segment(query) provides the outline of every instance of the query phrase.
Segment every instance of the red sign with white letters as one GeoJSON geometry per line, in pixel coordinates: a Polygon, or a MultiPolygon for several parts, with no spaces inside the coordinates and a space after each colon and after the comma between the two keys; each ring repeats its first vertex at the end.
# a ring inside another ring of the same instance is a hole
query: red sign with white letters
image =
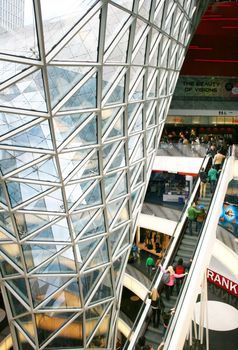
{"type": "Polygon", "coordinates": [[[223,276],[209,269],[207,269],[207,280],[226,290],[231,294],[232,294],[238,297],[238,284],[223,276]]]}

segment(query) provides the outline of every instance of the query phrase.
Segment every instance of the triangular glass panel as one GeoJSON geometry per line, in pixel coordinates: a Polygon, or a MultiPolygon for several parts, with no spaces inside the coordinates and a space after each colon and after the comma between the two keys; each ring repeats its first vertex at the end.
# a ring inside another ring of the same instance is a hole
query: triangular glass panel
{"type": "Polygon", "coordinates": [[[136,206],[138,206],[136,207],[141,206],[139,205],[143,203],[140,203],[141,197],[142,188],[139,188],[139,189],[132,192],[131,194],[132,210],[133,212],[136,206]]]}
{"type": "Polygon", "coordinates": [[[85,62],[97,62],[98,48],[99,24],[100,16],[100,12],[97,12],[79,31],[65,46],[54,58],[54,60],[64,61],[85,62]]]}
{"type": "Polygon", "coordinates": [[[120,5],[121,6],[130,10],[132,10],[133,5],[134,1],[132,0],[113,0],[113,2],[120,5]]]}
{"type": "Polygon", "coordinates": [[[66,219],[63,219],[54,224],[53,224],[35,235],[32,237],[31,235],[31,240],[34,241],[44,241],[63,242],[69,242],[71,239],[68,226],[66,219]]]}
{"type": "Polygon", "coordinates": [[[129,95],[129,99],[130,101],[141,100],[143,99],[143,90],[144,76],[141,76],[137,82],[136,83],[129,95]]]}
{"type": "Polygon", "coordinates": [[[29,304],[28,297],[28,296],[25,279],[23,278],[16,278],[14,279],[10,279],[9,278],[8,283],[15,291],[25,302],[29,304]]]}
{"type": "MultiPolygon", "coordinates": [[[[1,275],[2,273],[3,277],[14,276],[19,276],[19,272],[16,270],[15,269],[4,257],[0,255],[0,265],[1,275]]],[[[22,273],[23,275],[23,270],[22,273]]]]}
{"type": "Polygon", "coordinates": [[[146,23],[139,19],[138,18],[136,22],[135,37],[133,47],[133,51],[135,51],[135,49],[137,46],[142,37],[144,32],[146,29],[148,25],[146,23]]]}
{"type": "Polygon", "coordinates": [[[113,334],[110,330],[110,323],[111,309],[107,314],[103,316],[103,318],[100,323],[96,332],[93,336],[90,342],[87,346],[87,348],[106,348],[108,347],[107,343],[108,345],[109,334],[113,334]]]}
{"type": "Polygon", "coordinates": [[[18,114],[14,114],[2,112],[0,112],[0,136],[7,134],[7,133],[25,125],[35,119],[36,119],[36,117],[18,114]]]}
{"type": "Polygon", "coordinates": [[[104,109],[103,108],[101,113],[102,131],[103,136],[106,133],[108,129],[116,118],[118,114],[119,110],[120,112],[120,107],[117,108],[104,109]]]}
{"type": "Polygon", "coordinates": [[[69,209],[70,208],[82,197],[89,188],[91,186],[92,186],[95,181],[91,180],[92,181],[86,181],[70,185],[66,186],[65,187],[66,196],[68,205],[69,209]]]}
{"type": "Polygon", "coordinates": [[[113,296],[113,291],[112,282],[111,273],[107,273],[101,282],[96,291],[93,297],[90,302],[90,304],[92,304],[96,302],[101,302],[104,300],[113,296]]]}
{"type": "Polygon", "coordinates": [[[79,285],[77,281],[75,280],[69,284],[61,291],[60,291],[53,296],[51,300],[46,303],[42,306],[41,305],[41,309],[61,309],[61,308],[65,309],[70,308],[68,309],[75,308],[81,308],[82,306],[80,294],[79,289],[79,285]]]}
{"type": "Polygon", "coordinates": [[[132,103],[128,105],[128,125],[132,125],[131,124],[136,117],[137,114],[141,113],[143,106],[143,104],[141,103],[132,103]]]}
{"type": "Polygon", "coordinates": [[[102,200],[101,193],[100,183],[96,182],[92,189],[87,193],[87,195],[82,198],[74,209],[75,210],[76,210],[92,206],[94,206],[102,204],[102,200]]]}
{"type": "Polygon", "coordinates": [[[82,273],[80,277],[80,281],[82,284],[82,289],[85,302],[91,294],[94,289],[95,286],[102,275],[105,271],[105,267],[99,269],[95,269],[91,271],[89,271],[83,274],[82,273]]]}
{"type": "Polygon", "coordinates": [[[122,272],[124,268],[127,263],[126,259],[127,257],[127,250],[126,252],[118,257],[113,263],[113,278],[116,282],[115,281],[116,288],[120,279],[122,272]]]}
{"type": "Polygon", "coordinates": [[[156,123],[156,113],[157,101],[149,101],[145,104],[146,120],[146,125],[148,126],[155,125],[156,123]]]}
{"type": "Polygon", "coordinates": [[[12,207],[14,207],[28,200],[29,200],[51,188],[50,186],[31,184],[16,182],[8,182],[7,184],[7,188],[9,195],[9,197],[12,207]]]}
{"type": "Polygon", "coordinates": [[[97,74],[93,74],[84,84],[84,85],[77,90],[78,91],[73,94],[73,96],[68,99],[61,109],[61,111],[69,111],[78,109],[95,108],[96,106],[97,84],[97,74]]]}
{"type": "MultiPolygon", "coordinates": [[[[129,220],[129,209],[128,202],[126,202],[124,206],[119,210],[119,214],[116,219],[113,223],[113,226],[110,228],[115,227],[120,224],[129,220]]],[[[110,204],[111,206],[111,203],[110,204]]]]}
{"type": "Polygon", "coordinates": [[[148,19],[149,19],[150,9],[151,11],[151,2],[153,1],[149,0],[143,0],[145,1],[140,1],[138,14],[142,16],[143,18],[148,19]]]}
{"type": "Polygon", "coordinates": [[[69,277],[61,276],[47,277],[40,276],[40,277],[29,278],[33,303],[35,308],[35,306],[36,306],[43,301],[60,288],[71,278],[69,277]]]}
{"type": "MultiPolygon", "coordinates": [[[[118,173],[113,173],[105,176],[104,180],[105,192],[107,198],[111,193],[120,176],[122,176],[122,172],[116,172],[118,173]]],[[[124,191],[126,190],[125,189],[123,190],[122,188],[122,194],[124,193],[128,193],[124,191]]]]}
{"type": "Polygon", "coordinates": [[[0,202],[6,206],[7,204],[5,196],[3,184],[0,184],[0,202]]]}
{"type": "Polygon", "coordinates": [[[70,216],[73,227],[75,234],[75,236],[78,236],[82,231],[85,227],[89,225],[90,221],[94,220],[95,217],[99,210],[89,210],[85,211],[77,213],[72,213],[70,216]]]}
{"type": "Polygon", "coordinates": [[[141,163],[138,163],[133,167],[130,168],[130,172],[131,174],[130,178],[131,182],[131,189],[133,189],[143,182],[144,180],[144,162],[139,162],[141,163]]]}
{"type": "Polygon", "coordinates": [[[2,241],[3,242],[12,242],[12,241],[3,231],[1,225],[0,227],[0,245],[2,241]]]}
{"type": "Polygon", "coordinates": [[[69,183],[72,181],[77,180],[81,180],[85,178],[88,178],[93,177],[99,175],[99,155],[97,149],[93,148],[95,149],[77,151],[76,153],[84,155],[85,153],[87,157],[82,158],[81,157],[82,161],[80,165],[77,170],[78,171],[74,171],[74,175],[71,177],[69,183]]]}
{"type": "MultiPolygon", "coordinates": [[[[123,173],[120,177],[120,178],[114,185],[111,191],[110,196],[110,200],[111,200],[115,199],[124,194],[127,194],[127,177],[125,173],[123,173]]],[[[113,174],[114,176],[116,175],[114,174],[113,174]]],[[[111,177],[113,176],[111,175],[110,175],[111,177]]]]}
{"type": "Polygon", "coordinates": [[[120,146],[122,145],[121,141],[117,141],[119,142],[113,142],[108,144],[103,147],[103,162],[104,168],[107,168],[107,171],[119,168],[125,166],[125,153],[124,146],[120,146]]]}
{"type": "Polygon", "coordinates": [[[120,251],[125,251],[123,250],[127,247],[128,248],[130,244],[130,234],[129,229],[127,229],[124,234],[124,236],[121,242],[120,241],[120,246],[118,246],[116,251],[118,252],[115,254],[120,253],[120,251]]]}
{"type": "MultiPolygon", "coordinates": [[[[128,226],[124,226],[117,229],[110,233],[109,237],[109,241],[112,253],[113,254],[118,247],[119,243],[122,239],[123,236],[127,238],[126,239],[127,243],[129,243],[129,230],[128,226]]],[[[124,247],[124,244],[123,245],[124,247]]],[[[121,246],[122,248],[122,245],[121,246]]]]}
{"type": "Polygon", "coordinates": [[[4,175],[12,171],[20,168],[20,167],[32,162],[33,161],[42,157],[42,154],[27,152],[21,152],[13,150],[1,150],[1,170],[3,174],[4,175]]]}
{"type": "Polygon", "coordinates": [[[72,138],[70,142],[68,142],[65,148],[67,149],[74,148],[91,145],[97,144],[98,140],[97,139],[97,120],[96,116],[93,116],[85,126],[76,134],[74,138],[72,138]]]}
{"type": "Polygon", "coordinates": [[[98,152],[94,149],[81,149],[83,150],[78,150],[74,152],[70,152],[59,154],[59,158],[61,170],[64,180],[69,176],[73,179],[82,179],[82,177],[86,177],[88,175],[97,175],[99,171],[98,166],[98,152]],[[71,175],[72,172],[75,175],[71,175]]]}
{"type": "Polygon", "coordinates": [[[107,106],[111,104],[116,104],[121,103],[124,101],[125,83],[125,76],[123,76],[118,83],[116,87],[114,87],[112,91],[109,92],[106,98],[103,102],[105,106],[107,106]]]}
{"type": "Polygon", "coordinates": [[[109,63],[107,62],[113,63],[111,62],[118,63],[126,63],[129,39],[130,28],[128,28],[124,35],[117,41],[117,44],[112,50],[110,46],[107,53],[106,51],[105,55],[107,58],[106,57],[105,62],[109,63]]]}
{"type": "Polygon", "coordinates": [[[52,221],[58,217],[56,216],[44,215],[36,214],[18,213],[14,213],[15,220],[17,225],[18,231],[20,238],[22,238],[31,233],[43,227],[48,224],[52,221]]]}
{"type": "Polygon", "coordinates": [[[92,253],[90,257],[90,261],[88,262],[86,262],[87,269],[90,268],[96,267],[96,266],[104,264],[109,262],[109,258],[108,249],[106,241],[104,241],[96,252],[97,253],[93,252],[92,253]]]}
{"type": "Polygon", "coordinates": [[[121,199],[111,202],[110,205],[107,206],[108,218],[108,219],[110,226],[112,222],[117,214],[121,209],[123,205],[124,199],[125,198],[121,199]]]}
{"type": "Polygon", "coordinates": [[[102,93],[102,97],[104,98],[114,83],[117,78],[123,70],[124,69],[120,66],[113,66],[109,65],[111,66],[104,66],[103,69],[103,73],[102,82],[103,86],[102,93]]]}
{"type": "Polygon", "coordinates": [[[91,116],[92,116],[92,113],[77,113],[75,114],[67,114],[60,116],[55,116],[53,121],[56,139],[57,146],[58,146],[64,142],[71,134],[91,116]]]}
{"type": "MultiPolygon", "coordinates": [[[[46,0],[42,0],[41,3],[42,18],[43,24],[45,44],[47,53],[63,38],[64,38],[71,29],[75,27],[80,20],[88,13],[94,1],[88,1],[80,2],[72,0],[68,0],[67,3],[63,3],[59,5],[59,0],[51,0],[51,4],[49,7],[49,2],[46,0]]],[[[95,45],[97,46],[97,42],[95,45]]]]}
{"type": "MultiPolygon", "coordinates": [[[[48,339],[56,332],[62,328],[64,324],[70,321],[75,315],[75,313],[63,312],[65,313],[55,313],[52,311],[53,312],[48,314],[44,313],[39,313],[35,314],[36,327],[38,335],[39,344],[41,345],[48,339]],[[50,324],[50,329],[49,327],[50,324]]],[[[66,335],[62,329],[61,334],[64,334],[68,339],[68,334],[66,335]]]]}
{"type": "Polygon", "coordinates": [[[12,223],[12,219],[10,215],[10,214],[2,212],[1,214],[0,212],[0,227],[3,227],[5,231],[9,232],[9,233],[15,237],[15,235],[14,228],[12,223]]]}
{"type": "Polygon", "coordinates": [[[129,134],[131,134],[138,131],[141,131],[143,127],[143,111],[141,107],[136,114],[130,125],[129,130],[129,134]]]}
{"type": "Polygon", "coordinates": [[[147,36],[140,45],[140,47],[138,50],[137,48],[135,49],[137,52],[133,58],[132,64],[135,65],[143,65],[145,60],[145,53],[147,41],[147,36]]]}
{"type": "Polygon", "coordinates": [[[59,176],[55,160],[55,158],[51,158],[33,165],[33,166],[26,169],[18,173],[13,177],[15,177],[23,179],[28,179],[40,181],[55,182],[59,182],[59,176]]]}
{"type": "Polygon", "coordinates": [[[6,255],[8,256],[11,261],[12,261],[17,265],[22,268],[22,264],[20,250],[18,245],[12,242],[8,244],[7,243],[3,244],[3,242],[0,246],[0,251],[1,251],[6,255]]]}
{"type": "Polygon", "coordinates": [[[83,314],[81,314],[72,321],[69,325],[65,326],[63,330],[62,331],[57,333],[57,336],[52,339],[52,340],[44,349],[48,350],[59,349],[67,349],[65,350],[83,348],[83,341],[84,329],[83,314]]]}
{"type": "Polygon", "coordinates": [[[12,3],[8,1],[4,4],[5,13],[3,18],[5,18],[2,25],[1,34],[1,53],[23,57],[27,57],[33,59],[39,59],[39,55],[37,39],[37,34],[35,28],[35,21],[33,4],[32,0],[27,2],[27,6],[24,7],[25,3],[21,1],[17,3],[17,6],[14,12],[14,20],[9,21],[7,16],[13,13],[12,7],[12,3]]]}
{"type": "Polygon", "coordinates": [[[49,245],[39,244],[35,243],[37,244],[23,244],[22,246],[26,263],[26,264],[28,271],[32,270],[33,269],[44,262],[45,261],[52,257],[64,248],[67,246],[63,245],[57,245],[59,244],[49,245]]]}
{"type": "Polygon", "coordinates": [[[40,149],[51,150],[53,146],[52,147],[51,135],[49,125],[47,120],[43,121],[43,122],[23,131],[24,132],[19,132],[16,136],[12,136],[11,138],[6,139],[1,142],[1,144],[6,145],[22,147],[35,148],[40,149]]]}
{"type": "MultiPolygon", "coordinates": [[[[23,316],[16,319],[17,322],[23,330],[28,337],[32,340],[34,341],[35,339],[35,335],[34,328],[32,320],[32,316],[30,315],[25,315],[27,316],[23,316]]],[[[23,335],[21,331],[19,334],[19,335],[22,339],[22,336],[24,336],[24,333],[23,335]]],[[[22,344],[22,340],[21,338],[21,342],[22,344]]],[[[32,349],[31,347],[30,349],[32,349]]]]}
{"type": "MultiPolygon", "coordinates": [[[[144,71],[142,67],[132,66],[130,72],[130,76],[129,89],[130,93],[133,89],[133,87],[137,85],[139,80],[141,80],[144,75],[144,71]]],[[[131,108],[130,104],[129,107],[131,108]]]]}
{"type": "Polygon", "coordinates": [[[128,145],[130,161],[130,163],[135,162],[143,158],[144,156],[144,150],[143,146],[144,142],[143,136],[141,133],[140,135],[136,135],[129,138],[128,145]]]}
{"type": "Polygon", "coordinates": [[[70,65],[71,66],[48,66],[48,72],[49,88],[52,106],[55,107],[56,104],[71,91],[74,86],[91,70],[91,67],[74,66],[70,65]]]}
{"type": "Polygon", "coordinates": [[[69,248],[60,255],[57,256],[57,257],[38,269],[37,269],[35,273],[46,273],[44,274],[51,273],[55,273],[59,274],[66,273],[76,273],[75,259],[74,256],[72,248],[69,248]]]}
{"type": "Polygon", "coordinates": [[[47,211],[55,213],[64,211],[64,204],[61,191],[60,189],[53,192],[52,192],[48,195],[44,196],[40,199],[24,207],[25,211],[26,210],[47,211]]]}
{"type": "Polygon", "coordinates": [[[16,335],[20,350],[34,350],[36,346],[32,347],[26,335],[34,342],[35,342],[35,336],[33,335],[29,337],[29,336],[32,331],[32,333],[34,332],[33,327],[32,316],[30,315],[18,319],[17,321],[21,328],[15,327],[14,331],[16,332],[16,335]],[[25,334],[24,332],[25,330],[25,334]]]}
{"type": "Polygon", "coordinates": [[[7,80],[15,76],[20,73],[26,69],[30,67],[29,65],[12,62],[4,61],[0,61],[0,83],[2,83],[7,80]]]}
{"type": "Polygon", "coordinates": [[[115,119],[114,119],[107,132],[105,135],[105,140],[108,140],[124,136],[124,114],[122,109],[120,112],[115,119]]]}
{"type": "Polygon", "coordinates": [[[145,133],[147,134],[146,137],[146,143],[147,153],[148,153],[155,149],[155,143],[156,133],[156,129],[154,128],[149,130],[145,133]]]}
{"type": "Polygon", "coordinates": [[[95,238],[90,240],[84,241],[79,241],[77,245],[77,252],[79,257],[78,258],[78,263],[80,264],[84,264],[89,257],[91,257],[91,256],[99,243],[100,243],[102,239],[100,238],[95,238]]]}
{"type": "Polygon", "coordinates": [[[11,305],[11,309],[13,316],[18,316],[25,313],[29,313],[29,309],[28,311],[17,298],[6,288],[7,293],[10,305],[11,305]]]}
{"type": "Polygon", "coordinates": [[[2,90],[0,96],[0,105],[10,107],[31,110],[43,111],[47,111],[46,102],[43,83],[41,70],[39,70],[31,74],[17,82],[2,90]]]}
{"type": "MultiPolygon", "coordinates": [[[[91,335],[102,320],[103,316],[104,316],[105,312],[109,305],[109,303],[105,303],[98,305],[86,310],[85,314],[86,320],[85,318],[86,334],[87,339],[89,339],[91,335]]],[[[97,344],[96,342],[93,346],[92,342],[93,348],[100,348],[100,336],[98,336],[97,339],[97,344]]],[[[104,329],[108,331],[109,328],[107,326],[106,328],[99,326],[100,331],[101,330],[100,334],[102,334],[102,330],[104,329]]]]}
{"type": "Polygon", "coordinates": [[[104,215],[102,211],[99,211],[99,214],[95,215],[95,216],[93,220],[83,231],[83,233],[81,237],[79,238],[84,239],[93,236],[99,235],[106,232],[105,221],[104,215]]]}
{"type": "Polygon", "coordinates": [[[107,20],[106,26],[105,41],[105,50],[107,50],[107,49],[112,42],[114,42],[115,39],[118,34],[123,28],[130,15],[126,12],[116,7],[109,4],[108,3],[107,20]]]}

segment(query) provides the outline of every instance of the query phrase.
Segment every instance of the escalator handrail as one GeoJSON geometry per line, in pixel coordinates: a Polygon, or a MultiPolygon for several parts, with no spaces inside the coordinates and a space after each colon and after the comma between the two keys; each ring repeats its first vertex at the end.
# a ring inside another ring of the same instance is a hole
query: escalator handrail
{"type": "Polygon", "coordinates": [[[164,340],[167,348],[174,332],[174,328],[178,321],[179,313],[183,312],[182,308],[183,302],[187,301],[186,300],[186,295],[189,288],[189,284],[191,280],[195,266],[202,249],[202,245],[204,240],[205,240],[207,228],[208,224],[213,213],[214,206],[216,205],[219,192],[220,184],[222,183],[231,152],[229,152],[224,162],[223,167],[216,186],[216,189],[211,199],[210,205],[209,205],[207,213],[207,217],[201,230],[197,244],[192,258],[192,263],[190,268],[189,273],[182,286],[178,297],[175,306],[175,312],[171,318],[164,340]]]}

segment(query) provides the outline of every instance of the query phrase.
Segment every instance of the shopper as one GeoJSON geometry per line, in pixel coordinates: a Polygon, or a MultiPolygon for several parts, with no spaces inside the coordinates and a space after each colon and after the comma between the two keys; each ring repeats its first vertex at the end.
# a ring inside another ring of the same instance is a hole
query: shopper
{"type": "Polygon", "coordinates": [[[200,231],[205,220],[207,215],[205,209],[206,208],[202,205],[198,205],[200,206],[198,207],[200,211],[200,212],[197,217],[196,220],[196,231],[199,232],[200,232],[200,231]]]}
{"type": "Polygon", "coordinates": [[[172,266],[170,266],[166,269],[165,270],[161,264],[159,266],[164,274],[167,273],[169,273],[169,281],[166,283],[164,283],[165,289],[166,299],[169,300],[170,300],[170,297],[172,294],[176,278],[180,278],[184,277],[187,273],[187,272],[180,274],[176,274],[172,266]]]}
{"type": "MultiPolygon", "coordinates": [[[[176,274],[184,274],[185,272],[185,266],[183,262],[183,259],[181,258],[179,258],[177,264],[176,264],[174,269],[176,274]]],[[[176,289],[177,295],[178,295],[182,285],[184,279],[183,277],[181,278],[176,279],[176,289]]]]}
{"type": "Polygon", "coordinates": [[[164,304],[161,297],[156,288],[153,288],[151,292],[149,297],[151,298],[152,316],[153,327],[159,328],[160,318],[161,312],[162,312],[164,308],[164,304]]]}
{"type": "Polygon", "coordinates": [[[196,221],[197,216],[200,212],[201,211],[196,208],[196,202],[192,202],[194,203],[189,207],[187,211],[188,225],[189,234],[192,236],[193,232],[193,222],[197,222],[196,221]]]}
{"type": "Polygon", "coordinates": [[[199,173],[200,181],[201,181],[200,184],[200,198],[205,198],[206,196],[206,190],[208,178],[208,176],[204,168],[202,168],[199,173]]]}
{"type": "Polygon", "coordinates": [[[225,155],[224,155],[219,151],[216,152],[218,153],[214,156],[213,163],[214,167],[218,172],[222,167],[222,165],[224,161],[225,157],[225,155]]]}
{"type": "Polygon", "coordinates": [[[210,184],[210,190],[212,194],[215,191],[217,180],[218,175],[218,171],[216,170],[214,166],[212,166],[208,172],[208,176],[210,184]]]}
{"type": "Polygon", "coordinates": [[[151,276],[152,272],[152,268],[156,265],[155,264],[153,257],[151,255],[147,258],[146,263],[146,265],[149,276],[151,276]]]}

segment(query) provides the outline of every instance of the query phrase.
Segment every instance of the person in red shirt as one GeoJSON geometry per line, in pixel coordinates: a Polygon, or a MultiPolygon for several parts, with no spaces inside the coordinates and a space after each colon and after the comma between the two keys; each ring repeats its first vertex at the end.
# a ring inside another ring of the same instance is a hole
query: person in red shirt
{"type": "Polygon", "coordinates": [[[169,300],[170,300],[170,297],[172,294],[175,282],[175,279],[184,277],[187,273],[187,272],[180,274],[176,274],[173,268],[173,266],[168,266],[167,270],[166,268],[165,270],[161,264],[158,266],[160,267],[162,272],[165,273],[169,273],[169,280],[168,282],[163,285],[165,285],[165,289],[166,299],[169,300]]]}

